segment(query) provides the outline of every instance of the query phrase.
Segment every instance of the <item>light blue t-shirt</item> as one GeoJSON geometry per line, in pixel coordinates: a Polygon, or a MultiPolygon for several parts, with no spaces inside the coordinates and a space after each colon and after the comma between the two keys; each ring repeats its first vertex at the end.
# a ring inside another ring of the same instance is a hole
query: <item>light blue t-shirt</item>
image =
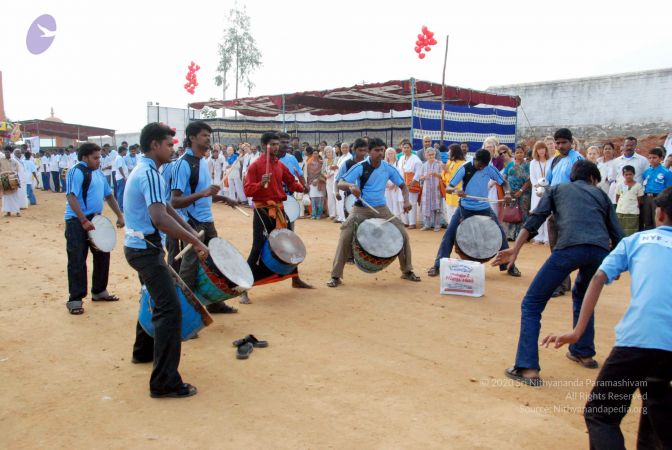
{"type": "MultiPolygon", "coordinates": [[[[167,187],[172,186],[172,172],[176,161],[171,161],[163,165],[159,168],[159,172],[162,176],[164,180],[167,187]]],[[[171,190],[166,188],[166,192],[165,199],[167,204],[170,200],[171,196],[171,190]]]]}
{"type": "Polygon", "coordinates": [[[567,156],[561,158],[557,156],[554,158],[560,158],[555,165],[548,169],[547,175],[546,177],[551,187],[559,184],[571,182],[570,176],[573,165],[576,161],[585,159],[576,150],[570,149],[567,156]]]}
{"type": "MultiPolygon", "coordinates": [[[[488,198],[489,189],[488,184],[491,179],[501,186],[505,182],[501,173],[491,164],[480,170],[476,170],[469,181],[464,191],[467,195],[485,198],[488,198]]],[[[488,202],[465,198],[460,198],[460,205],[464,208],[471,211],[479,211],[486,210],[491,207],[488,202]]],[[[449,183],[451,187],[456,187],[463,179],[466,173],[465,164],[459,168],[449,183]]]]}
{"type": "Polygon", "coordinates": [[[136,168],[127,179],[124,194],[125,239],[124,244],[128,248],[145,249],[149,246],[143,238],[157,231],[152,223],[148,207],[155,203],[167,204],[165,200],[167,187],[163,178],[159,173],[153,160],[140,155],[136,168]]]}
{"type": "Polygon", "coordinates": [[[666,188],[672,185],[672,173],[661,164],[655,168],[650,167],[644,172],[642,185],[645,187],[645,193],[659,194],[661,192],[666,188]]]}
{"type": "Polygon", "coordinates": [[[283,157],[278,160],[281,162],[289,169],[291,174],[299,177],[303,177],[303,172],[295,156],[287,152],[283,157]]]}
{"type": "Polygon", "coordinates": [[[136,156],[132,156],[131,154],[127,154],[124,158],[124,159],[128,173],[134,169],[137,164],[137,161],[138,157],[136,156]]]}
{"type": "MultiPolygon", "coordinates": [[[[404,180],[395,167],[383,160],[380,165],[372,171],[366,183],[363,187],[359,186],[360,180],[364,170],[364,163],[370,163],[368,156],[365,160],[354,165],[346,172],[342,179],[349,183],[357,185],[362,191],[362,197],[365,202],[374,207],[386,206],[385,192],[388,180],[399,186],[403,184],[404,180]]],[[[341,168],[346,168],[344,164],[341,168]]]]}
{"type": "Polygon", "coordinates": [[[617,246],[603,261],[599,269],[604,272],[610,284],[621,272],[630,271],[631,301],[623,317],[615,329],[616,335],[616,346],[658,349],[672,351],[672,289],[669,266],[666,262],[672,261],[672,227],[662,226],[655,229],[636,233],[621,240],[617,246]]]}
{"type": "MultiPolygon", "coordinates": [[[[191,173],[191,169],[189,164],[182,155],[174,164],[172,172],[172,177],[171,190],[177,190],[181,191],[183,196],[187,196],[192,194],[191,187],[189,181],[191,173]]],[[[200,198],[186,208],[182,208],[177,210],[182,217],[187,220],[191,217],[200,222],[213,222],[212,207],[212,197],[210,196],[204,198],[200,198]]],[[[199,173],[198,182],[196,186],[196,192],[206,189],[212,185],[212,179],[205,158],[200,158],[199,164],[199,173]]],[[[193,156],[193,152],[191,148],[187,148],[184,154],[193,156]]]]}
{"type": "MultiPolygon", "coordinates": [[[[72,194],[76,196],[81,209],[84,215],[101,214],[104,204],[104,199],[113,194],[112,191],[104,176],[100,170],[91,171],[91,181],[87,193],[86,203],[84,202],[82,185],[84,180],[84,173],[75,166],[67,172],[66,181],[66,194],[72,194]]],[[[71,208],[67,200],[64,217],[66,220],[78,217],[71,208]]],[[[77,165],[84,167],[88,166],[81,160],[77,165]]]]}

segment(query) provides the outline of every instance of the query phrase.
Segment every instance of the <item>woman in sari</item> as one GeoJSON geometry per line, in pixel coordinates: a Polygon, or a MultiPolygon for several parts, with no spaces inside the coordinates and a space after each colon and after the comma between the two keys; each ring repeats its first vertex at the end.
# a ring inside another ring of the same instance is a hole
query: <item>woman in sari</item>
{"type": "Polygon", "coordinates": [[[529,165],[525,160],[525,152],[523,148],[518,146],[515,151],[513,160],[508,163],[503,170],[503,174],[510,186],[512,195],[519,207],[522,213],[522,221],[518,223],[510,223],[504,222],[507,238],[512,241],[516,240],[521,228],[529,213],[531,200],[530,193],[531,182],[530,181],[530,169],[529,165]]]}
{"type": "Polygon", "coordinates": [[[309,186],[309,195],[311,202],[311,215],[313,220],[317,220],[321,218],[323,211],[323,203],[325,182],[322,176],[322,163],[319,159],[319,154],[310,147],[306,148],[306,154],[308,158],[305,164],[306,178],[307,183],[309,186]]]}
{"type": "Polygon", "coordinates": [[[427,231],[433,227],[435,231],[441,231],[441,204],[443,200],[442,192],[439,187],[441,181],[442,165],[436,158],[436,150],[432,147],[425,149],[425,157],[428,159],[423,163],[420,175],[420,181],[423,186],[421,202],[423,219],[424,217],[422,230],[427,231]]]}
{"type": "Polygon", "coordinates": [[[322,175],[326,181],[327,205],[327,212],[331,220],[335,219],[336,215],[335,179],[335,176],[338,170],[338,167],[335,155],[334,148],[330,146],[326,146],[324,150],[325,155],[322,167],[322,175]]]}
{"type": "MultiPolygon", "coordinates": [[[[444,186],[448,186],[451,180],[460,167],[466,163],[465,157],[460,144],[451,144],[449,147],[449,160],[446,165],[442,174],[442,179],[444,186]]],[[[449,224],[459,204],[459,198],[456,194],[446,192],[444,214],[445,223],[449,224]]],[[[462,184],[460,182],[456,187],[457,189],[461,189],[462,184]]]]}

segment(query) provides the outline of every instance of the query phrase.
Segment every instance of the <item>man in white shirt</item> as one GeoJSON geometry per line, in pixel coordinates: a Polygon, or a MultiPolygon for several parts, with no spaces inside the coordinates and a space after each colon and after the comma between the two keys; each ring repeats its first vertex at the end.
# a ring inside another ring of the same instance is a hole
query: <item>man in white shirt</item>
{"type": "Polygon", "coordinates": [[[59,154],[58,166],[59,176],[60,192],[66,192],[66,177],[67,171],[70,167],[70,162],[69,149],[61,150],[62,153],[59,154]]]}
{"type": "Polygon", "coordinates": [[[70,145],[67,150],[68,154],[68,170],[76,165],[78,161],[77,156],[77,152],[74,147],[74,146],[70,145]]]}
{"type": "MultiPolygon", "coordinates": [[[[336,181],[335,185],[336,193],[336,222],[341,223],[345,222],[345,210],[344,205],[346,192],[338,189],[338,184],[336,181]]],[[[353,156],[350,151],[349,143],[345,142],[341,144],[341,155],[338,160],[338,164],[337,164],[339,168],[338,173],[341,173],[341,169],[345,164],[349,160],[353,159],[353,156]]]]}
{"type": "Polygon", "coordinates": [[[415,229],[416,225],[418,204],[418,199],[420,191],[420,185],[419,180],[422,168],[422,162],[417,156],[412,154],[412,148],[409,140],[403,140],[401,144],[402,148],[402,154],[397,163],[397,168],[402,174],[405,182],[409,189],[409,199],[412,205],[411,211],[407,213],[403,213],[401,217],[404,224],[410,229],[415,229]]]}
{"type": "Polygon", "coordinates": [[[129,174],[128,170],[125,163],[125,158],[127,151],[125,147],[120,147],[118,154],[112,166],[112,169],[115,174],[116,196],[117,202],[122,212],[123,212],[123,199],[125,184],[127,178],[129,174]]]}
{"type": "Polygon", "coordinates": [[[49,152],[40,149],[41,158],[40,159],[40,169],[42,180],[42,191],[50,190],[50,160],[51,158],[49,152]]]}
{"type": "Polygon", "coordinates": [[[60,155],[57,150],[52,150],[49,162],[49,170],[51,174],[52,180],[52,192],[60,192],[60,186],[59,163],[60,155]]]}
{"type": "Polygon", "coordinates": [[[225,161],[225,158],[220,153],[220,148],[218,144],[216,144],[211,152],[211,156],[208,161],[208,165],[209,171],[211,175],[212,181],[214,185],[220,186],[220,195],[223,195],[223,192],[221,188],[222,184],[222,178],[225,161]]]}
{"type": "Polygon", "coordinates": [[[21,161],[25,170],[25,175],[26,190],[27,198],[31,205],[36,205],[36,198],[34,194],[33,187],[33,181],[34,179],[37,185],[38,180],[37,173],[37,169],[33,160],[30,152],[26,151],[21,161]]]}
{"type": "Polygon", "coordinates": [[[101,150],[101,159],[100,168],[109,186],[112,187],[115,185],[112,182],[112,171],[113,159],[110,154],[109,144],[105,144],[101,150]]]}
{"type": "Polygon", "coordinates": [[[643,180],[642,176],[644,172],[649,166],[649,162],[647,158],[638,154],[636,151],[637,145],[637,139],[634,137],[627,137],[624,143],[622,156],[615,159],[614,167],[617,177],[617,183],[622,184],[624,180],[622,172],[623,167],[627,165],[634,167],[635,171],[635,180],[641,184],[643,180]]]}
{"type": "Polygon", "coordinates": [[[242,167],[243,175],[243,180],[244,180],[250,165],[253,162],[258,158],[260,154],[259,150],[257,146],[251,147],[247,144],[250,149],[249,153],[245,154],[243,161],[243,169],[242,167]]]}

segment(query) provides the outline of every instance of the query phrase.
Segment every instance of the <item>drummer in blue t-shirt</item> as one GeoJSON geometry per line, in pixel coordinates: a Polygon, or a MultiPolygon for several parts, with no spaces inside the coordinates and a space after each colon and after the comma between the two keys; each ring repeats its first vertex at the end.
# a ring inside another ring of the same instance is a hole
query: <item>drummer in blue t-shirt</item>
{"type": "MultiPolygon", "coordinates": [[[[401,188],[404,201],[404,211],[408,212],[413,207],[410,203],[408,189],[397,169],[383,160],[386,148],[385,142],[378,138],[370,138],[368,146],[369,150],[369,155],[367,159],[352,166],[339,181],[338,186],[339,190],[348,191],[359,199],[348,218],[341,227],[341,232],[332,269],[331,280],[326,284],[330,287],[336,287],[342,283],[343,271],[346,261],[352,257],[352,245],[355,226],[368,219],[378,218],[383,219],[389,219],[395,217],[386,206],[385,192],[388,179],[401,188]],[[375,212],[367,206],[372,206],[375,212]]],[[[397,218],[390,222],[400,231],[403,238],[403,247],[398,256],[402,273],[401,278],[419,283],[420,279],[413,271],[409,238],[402,222],[397,218]]]]}
{"type": "MultiPolygon", "coordinates": [[[[463,220],[476,215],[489,216],[500,228],[502,235],[502,244],[500,250],[509,248],[506,236],[494,212],[487,201],[482,201],[474,198],[487,199],[489,190],[488,184],[491,180],[502,186],[506,194],[505,201],[511,201],[510,190],[508,183],[501,174],[490,162],[491,155],[487,150],[483,149],[476,152],[473,162],[463,165],[455,174],[446,189],[447,192],[455,192],[460,198],[460,205],[453,216],[440,245],[434,264],[428,271],[428,276],[439,276],[440,260],[444,258],[449,258],[455,242],[458,227],[463,220]],[[464,191],[454,189],[462,181],[464,191]]],[[[514,264],[510,269],[504,264],[500,266],[500,271],[506,271],[511,276],[520,277],[521,273],[514,264]]]]}

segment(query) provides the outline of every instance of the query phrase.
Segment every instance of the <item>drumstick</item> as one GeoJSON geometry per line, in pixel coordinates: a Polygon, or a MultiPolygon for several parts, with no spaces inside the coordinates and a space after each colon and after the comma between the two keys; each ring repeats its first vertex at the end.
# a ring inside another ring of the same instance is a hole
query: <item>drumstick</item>
{"type": "Polygon", "coordinates": [[[387,223],[390,222],[396,218],[398,218],[398,216],[394,215],[393,216],[383,222],[383,223],[387,223]]]}
{"type": "Polygon", "coordinates": [[[357,198],[362,202],[362,204],[370,209],[377,214],[381,214],[378,211],[364,200],[361,196],[357,198]]]}
{"type": "Polygon", "coordinates": [[[505,201],[504,199],[500,199],[496,200],[483,197],[474,196],[468,195],[465,196],[461,198],[464,198],[481,201],[495,203],[499,202],[503,202],[505,201]]]}
{"type": "Polygon", "coordinates": [[[234,207],[234,208],[239,211],[239,212],[247,217],[250,217],[250,214],[249,214],[244,210],[241,208],[237,206],[234,207]]]}
{"type": "Polygon", "coordinates": [[[196,297],[195,299],[193,294],[189,288],[176,271],[168,264],[168,268],[175,280],[176,284],[180,286],[185,296],[189,302],[200,314],[202,318],[204,325],[207,326],[214,322],[212,318],[205,307],[204,307],[196,297]]]}
{"type": "MultiPolygon", "coordinates": [[[[176,261],[182,258],[193,246],[193,244],[187,244],[189,245],[185,246],[183,250],[178,253],[179,254],[175,256],[174,260],[176,261]]],[[[198,237],[200,238],[204,236],[205,230],[201,230],[200,232],[199,230],[198,237]]]]}

